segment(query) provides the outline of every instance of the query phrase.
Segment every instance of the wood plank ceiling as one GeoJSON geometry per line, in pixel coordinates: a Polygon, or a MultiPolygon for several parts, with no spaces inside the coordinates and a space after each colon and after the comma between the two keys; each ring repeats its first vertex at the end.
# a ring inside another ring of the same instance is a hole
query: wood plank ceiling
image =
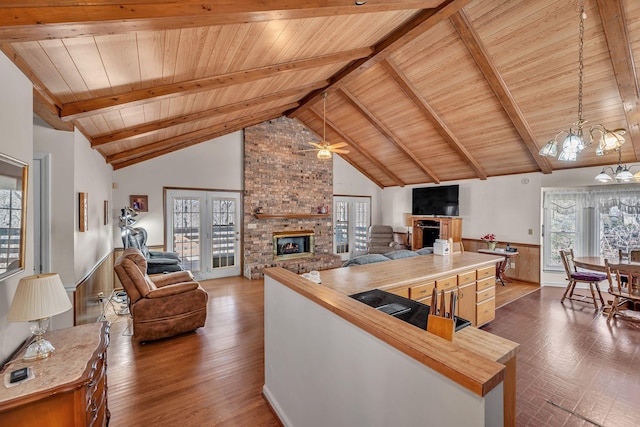
{"type": "MultiPolygon", "coordinates": [[[[381,187],[440,182],[533,172],[550,173],[556,169],[617,164],[617,153],[597,157],[592,143],[573,164],[539,156],[537,152],[550,138],[576,121],[578,106],[578,15],[576,0],[367,0],[363,6],[344,0],[323,0],[315,2],[275,0],[249,1],[104,0],[99,2],[24,0],[0,6],[0,47],[34,84],[34,112],[59,130],[77,128],[116,170],[283,115],[298,119],[319,136],[323,135],[323,92],[327,92],[326,130],[329,143],[347,142],[349,153],[341,156],[381,187]]],[[[640,2],[633,0],[584,0],[585,14],[584,116],[590,124],[603,123],[608,129],[624,128],[628,130],[620,155],[624,163],[640,160],[640,109],[636,62],[640,55],[640,2]]],[[[311,148],[303,140],[299,149],[311,148]]]]}

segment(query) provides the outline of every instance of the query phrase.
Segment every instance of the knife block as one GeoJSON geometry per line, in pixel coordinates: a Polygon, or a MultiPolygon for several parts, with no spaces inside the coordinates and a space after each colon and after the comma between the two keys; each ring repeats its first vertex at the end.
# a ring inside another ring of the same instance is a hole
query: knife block
{"type": "Polygon", "coordinates": [[[434,315],[429,315],[427,321],[427,331],[448,340],[448,341],[452,341],[454,331],[455,327],[454,320],[434,315]]]}

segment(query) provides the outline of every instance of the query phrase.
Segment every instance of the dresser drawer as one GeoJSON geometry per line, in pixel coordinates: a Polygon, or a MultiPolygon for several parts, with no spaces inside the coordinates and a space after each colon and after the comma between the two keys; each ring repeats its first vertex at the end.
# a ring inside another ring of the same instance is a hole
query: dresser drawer
{"type": "Polygon", "coordinates": [[[389,289],[382,289],[385,291],[402,297],[409,298],[409,287],[405,286],[401,287],[389,289]]]}
{"type": "Polygon", "coordinates": [[[444,291],[452,289],[456,287],[457,287],[457,276],[449,276],[451,277],[446,277],[441,279],[437,279],[436,282],[436,288],[440,291],[444,291]]]}
{"type": "Polygon", "coordinates": [[[495,296],[495,286],[476,292],[476,301],[479,303],[484,301],[490,298],[494,298],[495,296]]]}
{"type": "Polygon", "coordinates": [[[490,277],[485,279],[479,280],[477,282],[477,291],[479,291],[490,288],[495,288],[495,277],[490,277]]]}
{"type": "Polygon", "coordinates": [[[474,270],[472,271],[467,272],[460,274],[458,274],[457,279],[458,277],[457,282],[458,286],[462,286],[473,282],[476,281],[476,271],[474,270]]]}
{"type": "Polygon", "coordinates": [[[495,317],[495,298],[491,298],[487,300],[476,304],[476,323],[478,327],[494,319],[495,317]]]}
{"type": "Polygon", "coordinates": [[[497,266],[493,265],[492,266],[480,269],[477,270],[477,278],[478,280],[493,276],[495,276],[496,272],[496,267],[497,266]]]}
{"type": "Polygon", "coordinates": [[[435,286],[435,282],[428,282],[428,283],[417,285],[411,286],[409,289],[409,297],[412,299],[417,301],[429,297],[431,297],[433,290],[435,286]]]}

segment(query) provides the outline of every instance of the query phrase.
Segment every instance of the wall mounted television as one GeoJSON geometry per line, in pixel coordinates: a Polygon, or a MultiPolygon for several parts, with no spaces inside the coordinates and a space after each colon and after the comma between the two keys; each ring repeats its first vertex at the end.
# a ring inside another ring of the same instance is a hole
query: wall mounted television
{"type": "Polygon", "coordinates": [[[450,185],[448,186],[438,186],[414,188],[412,195],[412,214],[415,215],[455,216],[459,215],[459,185],[450,185]]]}

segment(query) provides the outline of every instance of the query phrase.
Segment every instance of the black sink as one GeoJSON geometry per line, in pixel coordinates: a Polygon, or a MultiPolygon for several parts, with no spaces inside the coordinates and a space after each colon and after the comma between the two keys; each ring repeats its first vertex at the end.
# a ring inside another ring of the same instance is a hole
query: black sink
{"type": "MultiPolygon", "coordinates": [[[[430,310],[430,306],[425,304],[384,291],[377,289],[372,290],[350,295],[350,297],[404,321],[422,329],[426,330],[428,315],[430,310]]],[[[455,330],[458,331],[466,327],[472,325],[470,321],[456,316],[455,323],[455,330]]]]}

